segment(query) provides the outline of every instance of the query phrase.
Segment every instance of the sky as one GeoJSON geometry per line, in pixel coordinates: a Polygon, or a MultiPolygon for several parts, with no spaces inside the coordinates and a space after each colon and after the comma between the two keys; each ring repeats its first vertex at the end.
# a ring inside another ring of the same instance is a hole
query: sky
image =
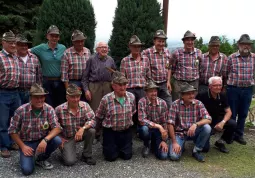
{"type": "MultiPolygon", "coordinates": [[[[196,34],[197,37],[202,37],[206,43],[209,41],[210,37],[216,35],[220,36],[225,35],[231,41],[234,39],[238,40],[243,33],[250,34],[251,39],[255,39],[255,23],[254,21],[255,13],[254,9],[255,5],[255,0],[169,0],[168,27],[167,33],[168,39],[168,47],[175,47],[183,45],[181,39],[186,31],[189,30],[196,34]]],[[[112,22],[114,18],[115,9],[117,6],[117,0],[90,0],[94,8],[97,23],[96,32],[96,41],[108,41],[110,37],[112,29],[112,22]]],[[[159,3],[163,4],[163,0],[158,0],[159,3]]]]}

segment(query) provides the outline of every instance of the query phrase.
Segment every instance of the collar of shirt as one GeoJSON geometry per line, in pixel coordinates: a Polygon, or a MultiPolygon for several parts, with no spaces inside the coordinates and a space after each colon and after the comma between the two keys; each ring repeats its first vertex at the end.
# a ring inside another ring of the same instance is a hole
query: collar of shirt
{"type": "MultiPolygon", "coordinates": [[[[133,58],[132,54],[128,54],[130,55],[128,57],[133,60],[137,60],[134,58],[133,58]]],[[[140,53],[140,59],[143,60],[143,57],[140,53]]]]}
{"type": "Polygon", "coordinates": [[[251,51],[248,56],[245,57],[241,56],[240,51],[239,53],[239,49],[236,53],[236,56],[239,57],[239,56],[243,58],[247,58],[251,56],[252,55],[251,51]]]}
{"type": "Polygon", "coordinates": [[[102,61],[106,61],[108,56],[108,55],[102,58],[99,57],[99,53],[96,53],[96,55],[97,59],[98,59],[102,61]]]}
{"type": "MultiPolygon", "coordinates": [[[[29,111],[32,111],[33,109],[31,103],[29,103],[29,111]]],[[[46,105],[45,107],[46,104],[44,103],[42,108],[41,111],[45,110],[46,105]]]]}
{"type": "Polygon", "coordinates": [[[163,52],[158,52],[155,47],[154,45],[153,48],[153,53],[159,53],[160,54],[165,53],[165,46],[162,51],[163,52]]]}
{"type": "MultiPolygon", "coordinates": [[[[148,101],[148,105],[152,105],[152,104],[148,97],[146,95],[146,100],[148,101]]],[[[156,101],[156,105],[159,105],[159,100],[157,96],[156,101]]]]}
{"type": "Polygon", "coordinates": [[[195,48],[194,47],[193,51],[189,52],[187,52],[186,53],[185,48],[183,48],[183,53],[190,54],[191,54],[191,55],[196,53],[197,49],[195,48]]]}
{"type": "MultiPolygon", "coordinates": [[[[210,89],[208,89],[208,96],[211,100],[211,98],[214,99],[210,91],[210,89]]],[[[216,100],[220,100],[220,94],[217,94],[217,96],[216,100]]]]}
{"type": "MultiPolygon", "coordinates": [[[[65,102],[63,106],[64,111],[65,110],[68,110],[68,102],[65,102]]],[[[78,107],[81,108],[85,106],[82,102],[79,102],[78,107]]]]}
{"type": "MultiPolygon", "coordinates": [[[[47,44],[47,48],[48,50],[52,50],[52,48],[50,48],[48,42],[47,44]]],[[[59,44],[57,43],[56,47],[53,49],[56,50],[59,48],[59,44]]]]}
{"type": "Polygon", "coordinates": [[[7,56],[14,58],[16,56],[14,55],[13,55],[7,52],[6,50],[2,49],[3,54],[5,54],[7,56]]]}
{"type": "MultiPolygon", "coordinates": [[[[218,60],[222,58],[223,58],[223,54],[219,52],[219,57],[215,60],[218,60]]],[[[209,52],[204,53],[205,56],[210,58],[211,59],[209,52]]]]}
{"type": "MultiPolygon", "coordinates": [[[[180,100],[180,104],[184,105],[184,102],[181,98],[180,100]]],[[[195,103],[194,99],[191,104],[193,104],[194,106],[195,103]]]]}
{"type": "MultiPolygon", "coordinates": [[[[118,101],[119,102],[117,99],[116,95],[115,94],[113,90],[112,95],[112,99],[118,101]]],[[[125,97],[125,101],[128,100],[127,93],[126,93],[124,97],[125,97]]]]}
{"type": "MultiPolygon", "coordinates": [[[[80,53],[76,51],[74,47],[71,47],[70,52],[74,54],[80,54],[80,53]]],[[[82,54],[87,54],[88,52],[85,47],[83,47],[82,54]]]]}

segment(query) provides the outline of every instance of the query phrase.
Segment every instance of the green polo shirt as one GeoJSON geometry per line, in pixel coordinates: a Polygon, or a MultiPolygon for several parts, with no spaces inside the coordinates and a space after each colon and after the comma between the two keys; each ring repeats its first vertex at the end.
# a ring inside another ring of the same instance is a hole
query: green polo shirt
{"type": "Polygon", "coordinates": [[[48,45],[48,43],[43,43],[39,45],[32,48],[31,47],[31,52],[36,55],[39,59],[42,67],[42,70],[43,76],[48,77],[60,77],[61,75],[61,59],[66,48],[65,46],[61,44],[57,44],[56,48],[53,51],[48,45]]]}

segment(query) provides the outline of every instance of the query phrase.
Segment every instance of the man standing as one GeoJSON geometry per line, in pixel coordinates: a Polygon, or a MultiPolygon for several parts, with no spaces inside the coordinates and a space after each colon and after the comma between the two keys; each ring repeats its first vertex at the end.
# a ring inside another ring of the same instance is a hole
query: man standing
{"type": "Polygon", "coordinates": [[[243,139],[245,122],[248,112],[252,98],[252,89],[254,84],[255,54],[251,52],[251,48],[253,43],[248,34],[243,34],[238,41],[238,51],[234,53],[229,56],[226,69],[227,79],[227,92],[228,100],[232,113],[231,119],[237,120],[237,126],[235,131],[234,140],[241,144],[246,145],[244,137],[243,139]],[[236,118],[238,115],[238,119],[236,118]]]}
{"type": "Polygon", "coordinates": [[[8,134],[8,130],[10,119],[13,115],[15,110],[20,106],[20,101],[18,89],[19,83],[19,73],[20,75],[18,60],[15,55],[16,49],[16,39],[14,33],[10,31],[3,34],[2,39],[2,45],[3,49],[0,52],[0,145],[1,155],[4,159],[10,157],[10,153],[7,149],[13,149],[17,150],[18,146],[14,144],[9,135],[8,134]]]}
{"type": "Polygon", "coordinates": [[[199,69],[199,89],[198,93],[201,93],[205,91],[207,92],[208,90],[208,82],[209,78],[215,76],[219,76],[223,78],[225,81],[226,76],[224,74],[223,70],[224,68],[227,64],[227,56],[224,54],[219,52],[220,44],[220,38],[217,36],[212,36],[209,42],[209,51],[206,53],[202,55],[201,64],[200,62],[199,69]]]}
{"type": "Polygon", "coordinates": [[[167,116],[168,110],[166,102],[164,100],[157,97],[157,92],[158,87],[154,82],[150,81],[146,86],[145,89],[146,93],[146,97],[143,98],[139,100],[138,107],[138,118],[140,122],[141,125],[139,129],[140,133],[139,134],[144,143],[144,147],[142,152],[142,156],[146,158],[149,154],[150,148],[154,148],[155,154],[158,159],[167,159],[168,155],[168,146],[166,143],[167,135],[168,137],[167,130],[167,116]],[[151,145],[150,143],[151,140],[151,145]]]}
{"type": "Polygon", "coordinates": [[[20,149],[20,162],[21,170],[24,175],[29,175],[33,173],[34,169],[35,163],[45,169],[51,169],[54,167],[47,160],[54,151],[59,147],[61,143],[61,139],[57,135],[61,132],[61,128],[57,120],[57,117],[53,108],[49,105],[45,103],[45,95],[49,94],[41,86],[35,83],[32,86],[30,90],[30,103],[25,104],[21,106],[16,110],[14,115],[11,120],[11,123],[9,129],[9,133],[14,141],[19,145],[20,149]]]}
{"type": "MultiPolygon", "coordinates": [[[[106,68],[108,67],[109,68],[116,69],[116,66],[114,61],[111,57],[107,55],[108,53],[108,45],[104,42],[99,42],[96,47],[96,51],[97,53],[91,56],[88,60],[86,64],[86,69],[84,73],[83,72],[82,81],[83,89],[85,92],[85,96],[93,111],[96,112],[96,111],[103,96],[111,92],[112,91],[111,82],[112,78],[111,76],[111,72],[106,68]]],[[[97,141],[99,140],[100,136],[100,134],[101,122],[97,120],[96,129],[96,134],[95,136],[97,141]]]]}
{"type": "Polygon", "coordinates": [[[159,86],[158,93],[158,97],[159,97],[166,101],[166,102],[169,108],[170,106],[172,101],[171,94],[171,86],[170,82],[171,76],[170,55],[169,49],[165,48],[165,46],[167,37],[166,36],[165,32],[162,30],[157,30],[155,34],[154,35],[154,46],[143,51],[143,55],[145,55],[149,58],[150,62],[151,73],[153,81],[159,86]]]}
{"type": "MultiPolygon", "coordinates": [[[[73,46],[69,48],[65,51],[61,61],[61,79],[64,83],[66,90],[67,88],[69,83],[75,83],[78,87],[82,88],[81,80],[82,76],[82,72],[86,69],[86,63],[90,56],[91,55],[90,50],[84,47],[84,43],[86,38],[87,38],[81,31],[77,30],[75,30],[72,34],[71,38],[73,45],[73,46]]],[[[80,96],[82,100],[85,101],[85,96],[84,94],[80,96]]]]}
{"type": "MultiPolygon", "coordinates": [[[[236,127],[236,123],[234,119],[230,119],[232,113],[228,104],[227,99],[225,94],[221,92],[222,88],[222,78],[218,76],[215,76],[210,78],[208,82],[209,84],[209,88],[208,90],[198,94],[196,98],[202,102],[205,106],[208,112],[212,118],[211,127],[212,128],[214,129],[213,132],[218,131],[220,132],[223,131],[223,133],[220,139],[216,141],[214,145],[222,152],[224,153],[228,153],[230,151],[225,147],[224,143],[228,143],[228,144],[232,143],[233,135],[234,132],[236,127]]],[[[209,151],[210,145],[210,138],[202,151],[209,151]]]]}
{"type": "Polygon", "coordinates": [[[211,117],[208,113],[206,109],[201,101],[195,99],[195,93],[196,89],[191,85],[187,83],[183,83],[181,90],[181,98],[173,102],[170,109],[169,113],[168,124],[168,129],[171,140],[170,147],[169,145],[170,152],[169,152],[171,160],[179,160],[181,156],[184,149],[186,139],[187,140],[193,140],[195,144],[194,149],[193,147],[192,155],[197,161],[201,162],[205,162],[204,156],[200,153],[203,149],[206,143],[210,136],[211,130],[210,124],[211,122],[211,117]]]}
{"type": "Polygon", "coordinates": [[[17,54],[19,65],[20,73],[19,78],[20,76],[19,87],[19,93],[21,101],[21,105],[29,102],[29,90],[34,83],[42,84],[42,72],[40,63],[37,57],[33,54],[28,51],[28,45],[31,44],[25,37],[21,35],[17,35],[17,45],[16,43],[17,49],[17,54]]]}
{"type": "MultiPolygon", "coordinates": [[[[128,91],[134,94],[136,101],[136,106],[137,105],[139,100],[145,95],[144,90],[146,83],[151,77],[150,68],[150,62],[148,58],[144,55],[141,55],[141,48],[142,44],[139,38],[135,35],[133,35],[130,39],[129,44],[129,48],[131,52],[132,53],[128,56],[122,59],[120,66],[120,72],[121,72],[125,75],[128,80],[127,91],[128,91]]],[[[134,121],[137,125],[138,119],[137,121],[138,117],[136,113],[134,116],[134,121]]]]}
{"type": "Polygon", "coordinates": [[[52,25],[48,28],[46,36],[47,40],[48,38],[48,43],[43,43],[39,45],[32,48],[31,47],[31,52],[36,55],[39,59],[42,67],[43,79],[43,86],[48,92],[49,90],[49,95],[46,96],[46,103],[47,103],[55,108],[57,106],[65,102],[65,88],[63,83],[60,79],[61,75],[61,59],[66,48],[64,45],[58,43],[58,42],[60,38],[60,32],[57,26],[53,25],[52,25]]]}
{"type": "Polygon", "coordinates": [[[92,128],[95,126],[95,115],[93,111],[87,103],[80,100],[82,93],[78,86],[74,84],[69,84],[66,93],[66,97],[67,101],[56,108],[55,111],[58,118],[60,124],[63,129],[61,134],[62,144],[60,149],[64,165],[70,166],[75,164],[77,160],[76,153],[76,142],[84,140],[84,146],[82,155],[83,159],[87,164],[91,165],[95,165],[96,161],[92,157],[92,144],[94,139],[95,133],[95,129],[92,128]]]}
{"type": "Polygon", "coordinates": [[[196,38],[195,34],[189,31],[187,31],[182,39],[182,40],[184,44],[184,48],[180,48],[176,50],[172,53],[172,57],[171,64],[172,62],[173,83],[173,101],[180,99],[180,89],[183,83],[186,82],[190,84],[196,88],[197,90],[199,83],[199,64],[201,61],[202,54],[201,50],[195,48],[194,46],[194,42],[196,38]]]}
{"type": "Polygon", "coordinates": [[[126,86],[128,81],[122,73],[117,71],[113,73],[112,87],[114,91],[104,96],[101,101],[98,109],[96,113],[96,117],[98,120],[102,120],[103,132],[103,155],[107,161],[115,161],[119,157],[125,160],[131,159],[132,155],[132,133],[131,126],[133,125],[132,116],[136,112],[135,99],[134,95],[131,93],[126,91],[126,86]]]}

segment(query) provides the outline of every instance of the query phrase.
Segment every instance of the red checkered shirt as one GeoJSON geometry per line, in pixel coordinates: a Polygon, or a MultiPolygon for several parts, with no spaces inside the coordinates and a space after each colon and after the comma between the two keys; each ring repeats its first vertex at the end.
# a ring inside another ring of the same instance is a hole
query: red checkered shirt
{"type": "Polygon", "coordinates": [[[78,130],[86,124],[86,125],[90,125],[91,127],[95,127],[96,122],[95,121],[95,115],[88,103],[81,101],[80,101],[76,115],[75,115],[71,112],[68,109],[68,103],[66,102],[58,106],[55,110],[57,116],[60,124],[63,129],[61,135],[65,138],[69,138],[74,137],[78,130]]]}
{"type": "Polygon", "coordinates": [[[120,66],[120,72],[122,72],[127,78],[129,82],[128,83],[127,88],[144,87],[145,87],[146,83],[147,80],[151,78],[150,67],[150,63],[149,59],[145,56],[142,55],[140,61],[135,60],[132,56],[131,53],[130,55],[122,59],[120,66]]]}
{"type": "Polygon", "coordinates": [[[227,80],[227,84],[230,85],[241,87],[246,87],[254,85],[254,74],[255,54],[253,53],[252,53],[247,57],[241,57],[239,52],[236,52],[229,56],[226,69],[225,71],[228,79],[227,80]]]}
{"type": "Polygon", "coordinates": [[[144,97],[140,99],[138,103],[138,120],[140,121],[141,125],[152,126],[155,124],[153,123],[159,124],[163,126],[165,126],[167,121],[167,116],[168,110],[167,105],[165,101],[157,97],[156,105],[153,105],[147,97],[144,97]]]}
{"type": "Polygon", "coordinates": [[[119,131],[128,129],[129,127],[133,125],[132,117],[136,110],[135,98],[133,94],[129,92],[126,92],[125,100],[123,106],[118,102],[113,91],[103,97],[98,108],[96,112],[96,118],[103,120],[102,122],[102,126],[108,128],[112,128],[112,130],[119,131]]]}
{"type": "Polygon", "coordinates": [[[19,61],[20,79],[19,84],[19,88],[25,89],[29,89],[31,88],[32,84],[37,83],[41,85],[42,83],[42,71],[40,63],[37,57],[33,54],[29,52],[28,53],[28,58],[26,63],[19,57],[18,56],[19,61]]]}
{"type": "Polygon", "coordinates": [[[199,63],[201,62],[202,54],[201,50],[194,48],[194,51],[192,52],[186,52],[185,53],[184,48],[179,48],[172,53],[171,61],[172,65],[172,69],[173,77],[178,80],[191,81],[193,81],[199,78],[199,63]]]}
{"type": "Polygon", "coordinates": [[[81,55],[75,51],[74,47],[71,47],[66,50],[65,51],[63,56],[61,60],[61,80],[64,82],[66,82],[70,80],[81,80],[83,71],[84,71],[86,67],[86,63],[90,56],[91,55],[90,50],[84,47],[83,48],[83,54],[81,55]]]}
{"type": "Polygon", "coordinates": [[[58,119],[53,108],[49,105],[45,103],[44,102],[43,108],[39,114],[38,116],[35,114],[30,103],[28,103],[21,106],[15,111],[14,115],[11,119],[9,130],[8,129],[9,134],[13,134],[14,133],[19,134],[21,140],[26,141],[34,141],[39,140],[47,136],[50,131],[55,128],[61,128],[60,124],[58,123],[58,119]],[[48,129],[47,127],[48,124],[48,129]]]}
{"type": "Polygon", "coordinates": [[[203,54],[202,57],[199,68],[199,76],[200,84],[203,84],[208,85],[208,81],[210,77],[216,76],[220,76],[224,78],[225,78],[225,74],[223,70],[224,70],[225,66],[227,65],[227,61],[228,59],[226,55],[222,53],[219,53],[219,57],[215,60],[213,61],[210,56],[208,51],[207,53],[203,54]]]}
{"type": "Polygon", "coordinates": [[[170,58],[171,56],[169,50],[166,48],[164,48],[164,51],[160,53],[156,51],[155,46],[152,47],[147,49],[142,52],[142,54],[147,56],[149,58],[150,62],[151,71],[152,79],[155,81],[153,82],[160,83],[165,82],[167,81],[167,77],[168,71],[170,68],[170,58]]]}
{"type": "Polygon", "coordinates": [[[18,61],[17,57],[13,55],[9,54],[4,50],[3,50],[1,51],[0,52],[0,88],[10,89],[17,88],[19,85],[19,77],[20,73],[18,61]]]}
{"type": "Polygon", "coordinates": [[[200,121],[202,119],[207,119],[211,120],[211,117],[206,109],[204,105],[201,101],[194,99],[192,103],[190,105],[186,106],[184,104],[183,100],[177,99],[179,100],[174,101],[171,106],[168,115],[169,115],[168,119],[168,123],[174,125],[176,133],[177,134],[181,136],[184,134],[186,135],[188,130],[192,125],[193,124],[200,121]]]}

